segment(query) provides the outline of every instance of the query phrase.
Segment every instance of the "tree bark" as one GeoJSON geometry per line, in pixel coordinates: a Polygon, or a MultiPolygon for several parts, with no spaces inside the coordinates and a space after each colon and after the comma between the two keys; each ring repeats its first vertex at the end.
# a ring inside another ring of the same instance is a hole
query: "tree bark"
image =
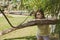
{"type": "Polygon", "coordinates": [[[54,24],[58,24],[56,23],[60,22],[60,20],[54,20],[50,19],[52,20],[42,19],[40,20],[33,20],[23,24],[22,25],[21,27],[20,25],[15,28],[10,28],[6,30],[1,31],[0,34],[0,35],[4,35],[11,32],[16,30],[19,29],[30,26],[39,25],[37,24],[41,25],[45,25],[54,24]]]}

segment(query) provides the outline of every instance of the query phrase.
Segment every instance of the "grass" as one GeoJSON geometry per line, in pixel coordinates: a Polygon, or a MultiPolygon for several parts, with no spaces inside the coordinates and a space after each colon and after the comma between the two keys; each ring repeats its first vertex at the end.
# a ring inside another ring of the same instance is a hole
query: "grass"
{"type": "MultiPolygon", "coordinates": [[[[16,26],[23,22],[26,17],[12,17],[8,15],[9,16],[7,16],[11,23],[15,26],[16,26]]],[[[10,26],[4,17],[0,17],[0,30],[3,30],[7,28],[10,28],[10,26]]],[[[29,18],[28,19],[29,21],[29,18]]]]}
{"type": "MultiPolygon", "coordinates": [[[[31,40],[36,39],[35,34],[36,36],[36,30],[37,30],[36,26],[32,26],[34,27],[29,27],[21,29],[19,29],[10,33],[6,34],[7,35],[0,36],[0,40],[31,40]]],[[[26,17],[22,17],[24,16],[20,17],[16,16],[18,17],[13,17],[7,16],[12,24],[15,26],[16,26],[22,22],[23,22],[26,17]]],[[[10,26],[7,22],[4,17],[0,17],[0,31],[10,28],[10,26]]],[[[30,17],[26,20],[30,20],[31,17],[30,17]]]]}

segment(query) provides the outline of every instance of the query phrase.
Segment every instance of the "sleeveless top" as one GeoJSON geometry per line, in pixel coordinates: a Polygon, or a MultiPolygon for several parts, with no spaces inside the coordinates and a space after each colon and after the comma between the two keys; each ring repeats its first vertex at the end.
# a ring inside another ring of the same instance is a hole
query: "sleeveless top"
{"type": "Polygon", "coordinates": [[[41,36],[46,36],[50,34],[50,29],[49,25],[38,25],[37,24],[38,28],[37,34],[41,36]]]}

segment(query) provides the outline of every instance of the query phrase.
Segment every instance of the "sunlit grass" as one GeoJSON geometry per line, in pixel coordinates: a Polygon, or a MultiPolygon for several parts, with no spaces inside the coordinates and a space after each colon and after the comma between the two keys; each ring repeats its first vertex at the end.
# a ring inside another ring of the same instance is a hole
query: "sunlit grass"
{"type": "MultiPolygon", "coordinates": [[[[17,17],[7,16],[10,21],[12,24],[12,25],[16,26],[23,22],[24,21],[26,17],[21,16],[23,17],[17,17]]],[[[0,30],[3,30],[7,28],[10,28],[10,26],[4,17],[0,17],[0,30]]],[[[31,18],[31,17],[30,16],[30,18],[31,18]]],[[[29,21],[29,20],[28,19],[28,21],[29,21]]]]}
{"type": "MultiPolygon", "coordinates": [[[[16,38],[28,36],[35,36],[36,34],[36,30],[37,30],[36,26],[31,27],[33,26],[29,27],[17,30],[7,34],[6,35],[0,36],[0,40],[8,39],[11,38],[16,38]]],[[[15,26],[19,25],[22,21],[23,22],[26,17],[12,17],[8,16],[10,17],[7,16],[12,24],[15,26]]],[[[4,17],[0,17],[0,31],[3,30],[10,28],[10,25],[9,25],[4,17]]],[[[28,19],[28,22],[31,18],[30,16],[28,19]],[[30,18],[30,19],[29,20],[29,18],[30,18]]],[[[20,40],[20,39],[16,39],[18,40],[20,40]]],[[[26,40],[25,38],[24,40],[26,40]]],[[[15,40],[17,40],[15,39],[14,39],[15,40]]],[[[23,39],[22,38],[22,40],[23,40],[23,39]]],[[[12,40],[13,40],[13,39],[12,39],[12,40]]]]}

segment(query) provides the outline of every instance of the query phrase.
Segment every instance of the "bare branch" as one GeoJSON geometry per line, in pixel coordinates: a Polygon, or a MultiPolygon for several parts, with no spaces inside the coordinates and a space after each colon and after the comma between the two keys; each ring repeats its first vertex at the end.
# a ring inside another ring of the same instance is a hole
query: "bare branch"
{"type": "Polygon", "coordinates": [[[24,28],[29,26],[33,26],[38,24],[41,25],[46,25],[53,24],[57,24],[59,22],[60,24],[60,20],[54,20],[50,19],[50,20],[45,19],[41,19],[39,20],[33,20],[23,24],[20,26],[15,27],[17,28],[10,28],[6,30],[0,32],[0,35],[4,35],[11,32],[16,30],[19,29],[24,28]]]}

